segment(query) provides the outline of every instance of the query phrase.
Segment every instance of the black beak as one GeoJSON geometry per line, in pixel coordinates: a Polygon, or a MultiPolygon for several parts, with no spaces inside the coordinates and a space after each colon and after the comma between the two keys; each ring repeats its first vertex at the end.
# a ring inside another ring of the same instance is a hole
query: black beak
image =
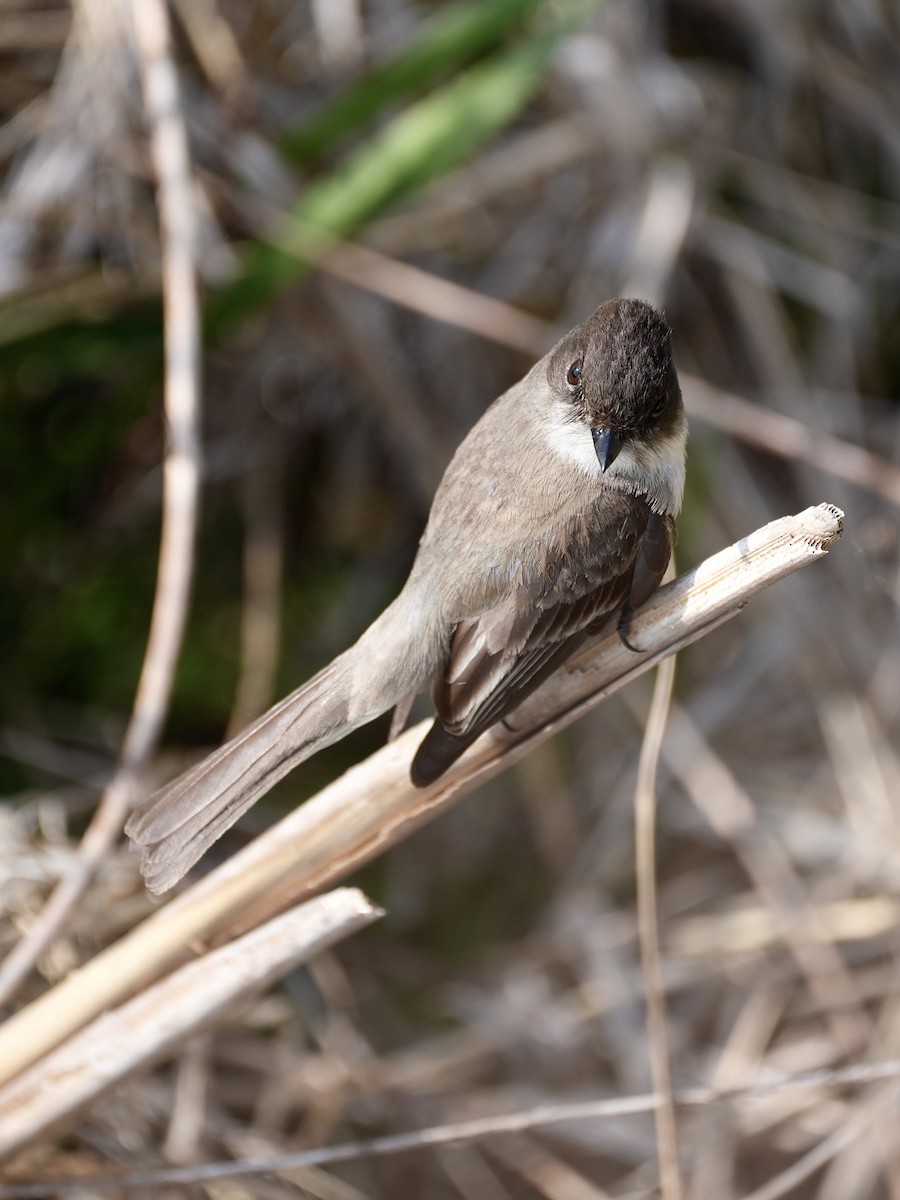
{"type": "Polygon", "coordinates": [[[621,448],[621,439],[612,429],[592,427],[591,431],[595,452],[602,472],[605,472],[615,459],[621,448]]]}

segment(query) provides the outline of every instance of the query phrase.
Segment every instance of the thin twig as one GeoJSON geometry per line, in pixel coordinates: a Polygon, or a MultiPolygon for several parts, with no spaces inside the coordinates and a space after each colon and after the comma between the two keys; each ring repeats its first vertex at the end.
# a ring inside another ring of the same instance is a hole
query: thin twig
{"type": "Polygon", "coordinates": [[[223,17],[216,0],[175,0],[174,6],[180,23],[201,70],[213,86],[228,97],[248,87],[249,72],[243,56],[240,44],[227,20],[223,17]]]}
{"type": "Polygon", "coordinates": [[[669,1052],[665,997],[661,965],[657,913],[656,864],[656,777],[674,683],[675,657],[671,656],[661,663],[658,669],[639,760],[635,797],[635,832],[638,933],[646,1006],[646,1018],[652,1082],[660,1101],[654,1112],[662,1200],[682,1200],[683,1194],[669,1052]]]}
{"type": "Polygon", "coordinates": [[[283,456],[274,453],[253,463],[246,476],[243,496],[245,519],[243,554],[243,602],[241,610],[240,651],[240,671],[231,714],[225,737],[229,740],[272,703],[278,665],[282,628],[281,593],[284,562],[284,543],[281,506],[282,502],[283,456]]]}
{"type": "MultiPolygon", "coordinates": [[[[438,814],[484,780],[491,778],[641,673],[737,613],[754,593],[825,554],[842,530],[842,514],[832,506],[822,505],[769,524],[659,590],[631,621],[631,636],[642,651],[635,653],[613,632],[549,681],[496,730],[483,736],[439,781],[425,789],[415,789],[409,779],[409,762],[427,723],[406,732],[348,772],[225,863],[0,1027],[0,1081],[7,1082],[106,1008],[111,1007],[183,958],[186,946],[211,936],[223,941],[257,925],[304,896],[323,890],[438,814]]],[[[160,877],[152,863],[144,865],[150,880],[159,887],[160,877]]]]}
{"type": "Polygon", "coordinates": [[[0,1005],[7,1003],[63,927],[121,829],[133,800],[138,779],[159,739],[182,640],[192,575],[200,473],[199,420],[200,357],[198,301],[194,257],[193,211],[187,137],[179,102],[177,77],[170,53],[170,35],[166,8],[162,0],[132,0],[131,6],[142,70],[142,83],[158,189],[163,265],[163,292],[165,311],[165,411],[169,440],[164,466],[163,510],[158,572],[148,642],[131,716],[125,735],[116,773],[104,792],[69,873],[56,887],[28,934],[19,942],[0,968],[0,1005]]]}
{"type": "Polygon", "coordinates": [[[877,493],[895,505],[900,505],[900,466],[864,448],[813,428],[796,419],[753,404],[741,397],[723,390],[695,376],[680,372],[689,414],[748,444],[756,446],[773,455],[810,466],[863,489],[877,493]]]}
{"type": "MultiPolygon", "coordinates": [[[[511,304],[485,295],[384,254],[368,246],[343,240],[299,222],[296,217],[280,215],[268,237],[280,249],[307,261],[325,273],[416,312],[533,356],[551,346],[564,330],[511,304]]],[[[900,467],[873,452],[722,389],[697,376],[680,371],[688,415],[779,458],[800,462],[876,494],[900,506],[900,467]]]]}
{"type": "MultiPolygon", "coordinates": [[[[502,1163],[510,1171],[519,1176],[546,1200],[611,1200],[609,1193],[535,1139],[524,1131],[493,1140],[488,1148],[490,1155],[502,1163]]],[[[469,1145],[465,1147],[471,1155],[476,1149],[469,1145]]],[[[470,1195],[482,1198],[474,1190],[470,1195]]]]}
{"type": "MultiPolygon", "coordinates": [[[[542,1104],[526,1110],[439,1125],[423,1129],[250,1160],[220,1162],[111,1176],[107,1175],[54,1180],[50,1182],[0,1186],[0,1200],[43,1200],[64,1191],[91,1188],[132,1190],[184,1184],[195,1184],[363,1160],[575,1121],[642,1116],[653,1112],[661,1101],[656,1094],[646,1093],[632,1096],[542,1104]]],[[[765,1097],[811,1089],[841,1088],[900,1078],[900,1059],[830,1070],[816,1070],[723,1092],[703,1086],[675,1092],[677,1107],[695,1108],[724,1103],[757,1102],[765,1097]]],[[[849,1122],[819,1145],[835,1153],[870,1126],[872,1109],[866,1109],[867,1119],[849,1122]]],[[[875,1099],[886,1104],[897,1095],[894,1087],[885,1088],[875,1099]]],[[[746,1200],[772,1200],[785,1192],[757,1193],[746,1200]]],[[[820,1157],[815,1166],[823,1165],[820,1157]]]]}
{"type": "Polygon", "coordinates": [[[883,1089],[841,1124],[810,1151],[759,1188],[746,1196],[744,1200],[778,1200],[789,1193],[848,1147],[861,1135],[872,1130],[878,1118],[884,1115],[890,1107],[896,1107],[900,1090],[896,1084],[883,1089]]]}
{"type": "Polygon", "coordinates": [[[853,981],[838,952],[827,937],[819,936],[822,921],[806,897],[806,892],[785,846],[758,819],[754,804],[731,771],[703,737],[685,710],[675,703],[669,714],[670,736],[663,748],[665,760],[691,799],[718,836],[731,844],[773,918],[828,1020],[836,1046],[844,1056],[858,1053],[872,1035],[870,1023],[853,981]]]}
{"type": "Polygon", "coordinates": [[[344,240],[302,222],[294,216],[280,213],[269,215],[269,223],[274,225],[267,238],[279,249],[313,265],[327,274],[414,311],[531,355],[552,344],[562,334],[553,324],[512,305],[382,253],[365,244],[344,240]]]}

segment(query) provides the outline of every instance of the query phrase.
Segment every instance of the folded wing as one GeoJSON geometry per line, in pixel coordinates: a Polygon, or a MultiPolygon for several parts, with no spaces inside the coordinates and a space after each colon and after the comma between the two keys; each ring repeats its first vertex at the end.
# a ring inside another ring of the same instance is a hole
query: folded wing
{"type": "Polygon", "coordinates": [[[627,603],[643,604],[662,579],[671,553],[672,535],[671,521],[652,512],[648,506],[635,501],[615,527],[599,526],[577,555],[547,572],[553,583],[538,600],[525,588],[477,617],[460,622],[455,629],[445,672],[433,688],[437,719],[417,751],[410,771],[414,784],[424,786],[438,778],[475,739],[525,699],[588,639],[615,620],[627,603]]]}

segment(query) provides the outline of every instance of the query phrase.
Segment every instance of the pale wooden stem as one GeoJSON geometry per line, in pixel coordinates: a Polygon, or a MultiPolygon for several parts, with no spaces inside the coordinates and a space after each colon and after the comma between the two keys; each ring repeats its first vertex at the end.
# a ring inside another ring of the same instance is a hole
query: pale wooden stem
{"type": "Polygon", "coordinates": [[[0,1031],[0,1084],[14,1077],[93,1018],[188,957],[186,947],[200,939],[226,940],[251,928],[298,899],[329,886],[431,818],[482,781],[500,772],[531,749],[663,658],[695,640],[736,613],[758,591],[823,556],[842,531],[842,512],[824,503],[763,527],[658,591],[633,620],[628,635],[640,653],[626,649],[615,632],[598,643],[521,706],[502,727],[482,737],[452,769],[429,789],[417,790],[409,783],[408,766],[426,725],[411,729],[343,776],[49,992],[7,1021],[0,1031]]]}
{"type": "Polygon", "coordinates": [[[191,1034],[213,1021],[219,1014],[260,991],[300,963],[382,915],[356,888],[342,888],[310,901],[275,918],[259,928],[185,966],[119,1008],[102,1015],[0,1092],[0,1159],[9,1156],[40,1135],[67,1122],[93,1100],[139,1068],[166,1055],[191,1034]]]}

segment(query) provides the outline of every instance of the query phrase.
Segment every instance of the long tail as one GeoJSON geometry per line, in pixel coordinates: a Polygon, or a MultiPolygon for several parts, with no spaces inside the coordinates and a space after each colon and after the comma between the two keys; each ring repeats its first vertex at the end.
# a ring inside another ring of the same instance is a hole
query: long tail
{"type": "Polygon", "coordinates": [[[397,671],[397,654],[384,654],[386,636],[397,626],[394,605],[365,633],[358,643],[218,750],[147,800],[130,818],[125,829],[140,857],[142,872],[151,891],[164,891],[178,881],[203,853],[258,799],[301,762],[392,707],[410,689],[409,660],[397,671]]]}

